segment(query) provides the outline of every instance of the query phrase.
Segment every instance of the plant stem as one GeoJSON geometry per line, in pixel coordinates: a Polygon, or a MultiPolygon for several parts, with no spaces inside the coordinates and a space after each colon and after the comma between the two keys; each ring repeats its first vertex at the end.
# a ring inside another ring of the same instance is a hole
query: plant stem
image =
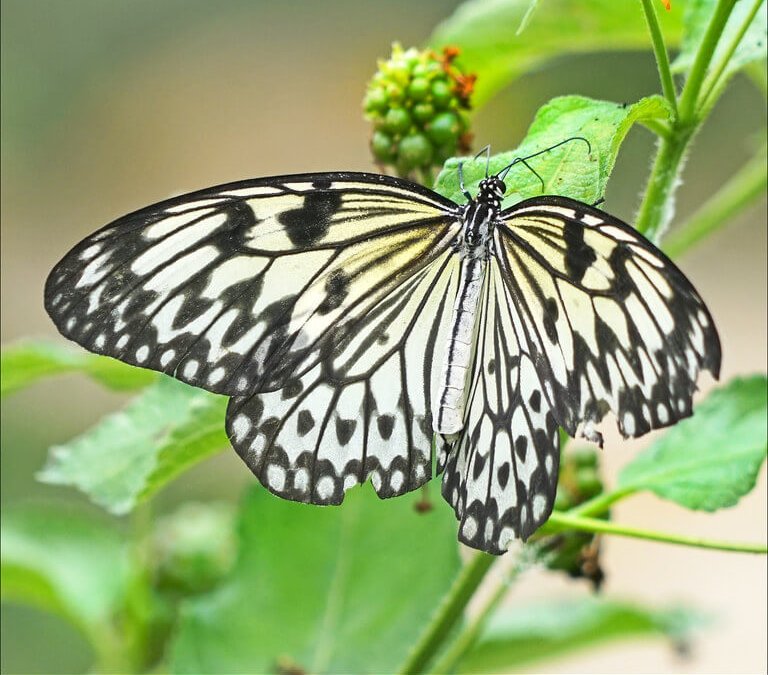
{"type": "Polygon", "coordinates": [[[597,519],[555,512],[550,517],[548,524],[552,529],[563,530],[573,529],[590,532],[610,534],[653,541],[663,542],[708,549],[738,552],[764,554],[768,553],[768,547],[764,544],[748,544],[704,539],[642,529],[597,519]]]}
{"type": "Polygon", "coordinates": [[[650,34],[658,69],[663,93],[676,117],[677,113],[677,107],[676,92],[673,77],[671,72],[668,54],[661,30],[658,21],[653,0],[641,0],[650,34]]]}
{"type": "Polygon", "coordinates": [[[754,4],[745,19],[743,23],[719,60],[719,63],[714,67],[712,72],[706,79],[702,86],[704,93],[700,98],[699,107],[700,110],[707,110],[716,97],[716,92],[720,85],[721,78],[738,46],[749,28],[759,9],[762,4],[763,0],[754,0],[754,4]]]}
{"type": "Polygon", "coordinates": [[[425,668],[435,656],[438,649],[448,636],[453,628],[462,617],[466,606],[488,571],[498,559],[497,557],[478,551],[464,567],[428,625],[404,663],[398,671],[402,675],[413,675],[424,672],[425,668]]]}
{"type": "Polygon", "coordinates": [[[602,514],[608,510],[613,504],[626,497],[634,494],[635,490],[630,488],[627,488],[600,494],[593,498],[567,511],[565,515],[574,516],[590,516],[602,514]]]}
{"type": "Polygon", "coordinates": [[[429,673],[436,675],[452,672],[465,654],[472,648],[490,616],[491,616],[508,592],[511,585],[528,566],[519,559],[515,565],[503,578],[499,580],[496,587],[481,607],[476,615],[466,626],[452,642],[450,646],[434,664],[430,669],[429,673]]]}
{"type": "Polygon", "coordinates": [[[643,200],[635,220],[635,228],[656,244],[667,227],[673,213],[673,198],[686,149],[692,134],[692,129],[674,129],[669,136],[660,138],[659,146],[643,200]]]}
{"type": "Polygon", "coordinates": [[[768,179],[768,171],[765,154],[761,153],[751,159],[684,223],[667,237],[663,248],[670,257],[676,257],[705,237],[728,223],[735,215],[747,207],[765,192],[768,179]]]}
{"type": "Polygon", "coordinates": [[[736,0],[718,0],[717,4],[698,49],[679,100],[679,121],[684,125],[693,124],[696,116],[696,104],[699,98],[700,90],[716,47],[735,4],[736,0]]]}

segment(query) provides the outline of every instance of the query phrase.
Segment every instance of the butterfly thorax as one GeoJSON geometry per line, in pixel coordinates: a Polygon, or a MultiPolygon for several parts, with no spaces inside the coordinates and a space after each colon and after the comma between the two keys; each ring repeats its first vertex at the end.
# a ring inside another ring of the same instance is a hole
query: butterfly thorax
{"type": "Polygon", "coordinates": [[[461,249],[462,257],[487,260],[490,253],[494,224],[501,208],[501,203],[505,189],[504,183],[497,177],[493,176],[480,181],[478,194],[476,198],[469,201],[463,213],[463,240],[461,249]]]}

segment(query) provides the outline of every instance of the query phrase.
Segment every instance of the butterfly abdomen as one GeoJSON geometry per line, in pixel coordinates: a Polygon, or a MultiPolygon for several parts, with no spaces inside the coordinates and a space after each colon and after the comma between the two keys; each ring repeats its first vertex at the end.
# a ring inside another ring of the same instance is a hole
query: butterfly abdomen
{"type": "Polygon", "coordinates": [[[464,413],[466,404],[467,374],[471,366],[476,329],[476,317],[488,259],[492,224],[497,212],[494,206],[481,201],[470,204],[465,213],[463,227],[464,238],[460,250],[462,261],[460,280],[452,314],[450,336],[446,346],[438,398],[438,408],[435,415],[435,432],[445,435],[457,434],[464,426],[464,413]]]}

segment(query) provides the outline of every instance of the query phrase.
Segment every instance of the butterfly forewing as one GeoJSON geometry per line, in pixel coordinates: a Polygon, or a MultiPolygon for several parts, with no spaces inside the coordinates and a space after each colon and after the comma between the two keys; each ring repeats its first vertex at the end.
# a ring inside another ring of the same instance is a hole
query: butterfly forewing
{"type": "Polygon", "coordinates": [[[343,341],[351,326],[406,279],[431,263],[449,246],[458,228],[455,205],[431,192],[388,177],[369,174],[313,174],[263,179],[221,186],[164,202],[121,218],[79,244],[53,270],[46,285],[45,306],[61,332],[92,351],[163,372],[214,392],[232,395],[280,388],[291,378],[312,368],[335,343],[343,341]]]}
{"type": "Polygon", "coordinates": [[[561,197],[543,197],[527,200],[502,213],[503,222],[496,230],[496,248],[510,296],[522,319],[516,337],[531,345],[532,356],[558,421],[572,436],[578,432],[599,443],[602,437],[594,428],[609,410],[614,413],[623,436],[637,436],[691,414],[691,401],[699,371],[707,369],[717,378],[720,364],[720,343],[710,315],[692,285],[668,258],[624,223],[590,206],[561,197]]]}

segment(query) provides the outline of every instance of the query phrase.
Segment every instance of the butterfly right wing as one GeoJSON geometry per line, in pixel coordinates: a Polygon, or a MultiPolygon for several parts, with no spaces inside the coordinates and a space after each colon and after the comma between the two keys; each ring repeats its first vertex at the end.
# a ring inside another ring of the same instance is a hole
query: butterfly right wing
{"type": "Polygon", "coordinates": [[[220,186],[170,200],[125,216],[78,244],[50,273],[45,290],[45,307],[62,334],[88,349],[143,367],[155,369],[212,392],[233,395],[281,388],[293,377],[307,371],[347,338],[354,325],[405,281],[435,260],[450,246],[459,228],[455,204],[420,186],[397,178],[372,174],[340,173],[273,177],[220,186]]]}

